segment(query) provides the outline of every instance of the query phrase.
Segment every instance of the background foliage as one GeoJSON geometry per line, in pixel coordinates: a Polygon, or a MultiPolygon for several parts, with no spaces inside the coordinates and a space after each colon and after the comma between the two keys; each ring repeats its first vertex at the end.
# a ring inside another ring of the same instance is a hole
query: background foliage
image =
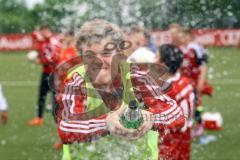
{"type": "Polygon", "coordinates": [[[240,27],[240,11],[238,8],[240,5],[240,0],[181,0],[133,0],[45,0],[44,3],[38,4],[31,9],[27,8],[26,4],[24,0],[0,0],[0,33],[15,33],[28,32],[39,26],[43,22],[48,22],[56,32],[66,28],[78,28],[81,24],[87,20],[95,18],[103,18],[122,26],[128,26],[137,23],[145,26],[151,29],[166,28],[171,22],[177,22],[185,26],[197,28],[235,28],[240,27]]]}

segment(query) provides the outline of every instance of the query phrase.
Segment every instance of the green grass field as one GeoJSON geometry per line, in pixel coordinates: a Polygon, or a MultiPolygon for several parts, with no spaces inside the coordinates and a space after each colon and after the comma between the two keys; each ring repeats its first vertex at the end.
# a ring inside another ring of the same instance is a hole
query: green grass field
{"type": "MultiPolygon", "coordinates": [[[[53,149],[52,145],[57,139],[57,135],[56,128],[50,113],[45,113],[45,125],[33,128],[27,126],[26,122],[30,119],[34,117],[37,96],[39,76],[41,67],[39,66],[28,62],[25,57],[25,53],[0,53],[0,81],[3,85],[4,93],[7,98],[9,105],[9,122],[6,126],[0,125],[0,160],[60,160],[62,153],[53,149]]],[[[219,160],[228,160],[239,159],[240,155],[239,149],[240,147],[240,138],[239,133],[240,123],[239,99],[240,101],[240,50],[229,48],[211,48],[209,52],[210,61],[209,66],[209,82],[214,85],[215,91],[214,96],[211,98],[206,97],[204,102],[206,111],[220,111],[224,119],[223,131],[215,132],[206,132],[209,134],[215,134],[218,138],[216,142],[213,142],[205,146],[201,146],[194,141],[192,147],[192,160],[204,160],[208,159],[219,160]]],[[[101,154],[110,154],[119,144],[112,145],[105,139],[103,145],[97,144],[99,148],[103,148],[100,152],[96,153],[91,150],[91,145],[84,149],[82,149],[82,154],[91,157],[88,159],[101,159],[101,154]],[[106,148],[110,145],[111,149],[106,148]],[[88,152],[84,153],[86,149],[88,152]]],[[[126,150],[122,150],[120,155],[128,154],[126,150]]],[[[140,151],[136,152],[138,153],[145,154],[140,151]]]]}

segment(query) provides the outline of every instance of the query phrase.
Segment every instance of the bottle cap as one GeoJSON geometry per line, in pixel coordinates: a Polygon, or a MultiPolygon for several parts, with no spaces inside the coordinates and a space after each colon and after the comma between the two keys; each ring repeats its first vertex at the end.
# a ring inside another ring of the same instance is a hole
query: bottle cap
{"type": "Polygon", "coordinates": [[[131,100],[129,103],[129,108],[135,110],[138,108],[137,103],[137,101],[135,100],[131,100]]]}

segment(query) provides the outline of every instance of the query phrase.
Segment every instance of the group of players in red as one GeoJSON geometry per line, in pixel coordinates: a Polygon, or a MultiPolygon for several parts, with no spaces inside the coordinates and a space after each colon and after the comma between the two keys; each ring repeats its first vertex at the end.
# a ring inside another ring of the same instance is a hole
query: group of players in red
{"type": "MultiPolygon", "coordinates": [[[[212,95],[212,90],[211,86],[207,84],[205,77],[207,72],[207,56],[203,47],[195,42],[191,32],[176,24],[170,26],[169,31],[172,35],[172,44],[165,44],[156,49],[152,46],[149,32],[141,28],[138,29],[134,28],[126,35],[127,39],[132,43],[132,48],[125,51],[125,55],[129,56],[135,50],[140,47],[145,47],[155,54],[155,63],[160,64],[169,68],[160,78],[158,74],[154,75],[157,71],[157,67],[147,74],[136,65],[131,68],[131,80],[135,88],[134,92],[137,94],[142,94],[142,100],[147,107],[149,112],[157,117],[150,125],[159,132],[158,149],[159,154],[158,159],[190,159],[190,152],[191,136],[199,136],[202,130],[200,110],[202,103],[202,94],[212,95]],[[157,85],[162,86],[162,80],[171,85],[161,90],[155,87],[157,85]],[[192,124],[194,119],[198,120],[195,129],[192,133],[192,124]],[[151,77],[158,77],[156,79],[151,77]]],[[[108,120],[113,117],[104,114],[99,117],[87,120],[78,120],[67,121],[63,120],[61,116],[65,107],[70,114],[78,114],[84,112],[87,96],[82,90],[85,80],[79,74],[75,73],[65,81],[66,86],[63,93],[53,93],[53,108],[56,121],[58,125],[58,131],[61,141],[55,144],[56,149],[60,147],[62,143],[69,143],[89,141],[97,136],[102,136],[111,133],[126,135],[107,128],[108,120]],[[58,110],[55,114],[55,109],[58,105],[58,110]]],[[[63,36],[55,35],[52,33],[48,26],[41,27],[39,31],[33,32],[33,36],[37,41],[37,49],[39,53],[39,57],[36,63],[41,63],[43,67],[42,78],[39,91],[38,110],[36,118],[28,122],[30,126],[43,125],[43,113],[47,92],[51,90],[48,85],[48,80],[51,73],[55,71],[57,66],[79,55],[77,48],[83,51],[85,46],[83,45],[89,36],[87,32],[94,32],[97,28],[86,24],[84,25],[80,32],[86,32],[87,37],[78,38],[77,46],[72,33],[68,33],[63,36]],[[80,43],[84,46],[79,47],[80,43]]],[[[104,102],[114,111],[118,109],[120,101],[118,98],[110,98],[108,94],[99,92],[104,102]]],[[[106,89],[113,93],[116,90],[122,90],[122,85],[121,78],[117,75],[112,81],[112,85],[106,89]]],[[[94,21],[90,22],[90,24],[102,27],[99,23],[106,23],[107,28],[112,27],[113,32],[118,32],[110,23],[100,20],[94,21]]],[[[102,44],[102,41],[93,46],[90,42],[87,47],[97,52],[99,49],[94,46],[102,44]]],[[[142,134],[135,133],[139,138],[142,134]]],[[[109,58],[109,54],[104,57],[105,59],[109,58]]]]}
{"type": "MultiPolygon", "coordinates": [[[[175,72],[171,73],[175,75],[168,80],[172,84],[172,88],[166,92],[167,95],[177,101],[178,104],[182,107],[184,114],[189,118],[188,124],[180,130],[172,132],[164,137],[162,145],[159,146],[159,150],[160,156],[166,159],[190,159],[190,150],[191,138],[199,137],[203,133],[203,128],[201,116],[203,103],[202,101],[202,97],[204,94],[212,97],[213,89],[206,81],[207,67],[207,55],[205,49],[200,44],[196,42],[190,30],[186,29],[181,26],[177,24],[172,24],[169,28],[172,38],[172,42],[177,48],[181,50],[182,54],[174,55],[169,52],[164,61],[167,63],[166,65],[171,69],[171,65],[177,68],[175,72]],[[196,123],[193,125],[194,121],[196,123]],[[176,65],[179,63],[179,66],[176,65]]],[[[161,46],[160,49],[160,55],[165,52],[161,52],[161,46]]]]}

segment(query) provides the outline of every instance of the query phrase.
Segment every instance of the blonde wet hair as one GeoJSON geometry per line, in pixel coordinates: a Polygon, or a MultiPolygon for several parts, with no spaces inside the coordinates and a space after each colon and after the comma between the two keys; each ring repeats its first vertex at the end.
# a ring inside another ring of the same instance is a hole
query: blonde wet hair
{"type": "Polygon", "coordinates": [[[81,54],[82,52],[82,46],[88,44],[86,45],[90,45],[96,43],[100,43],[102,40],[107,38],[110,37],[112,41],[119,44],[120,43],[124,40],[124,36],[122,31],[121,30],[118,26],[107,21],[102,19],[95,19],[84,23],[80,29],[80,30],[77,36],[77,47],[81,54]]]}

